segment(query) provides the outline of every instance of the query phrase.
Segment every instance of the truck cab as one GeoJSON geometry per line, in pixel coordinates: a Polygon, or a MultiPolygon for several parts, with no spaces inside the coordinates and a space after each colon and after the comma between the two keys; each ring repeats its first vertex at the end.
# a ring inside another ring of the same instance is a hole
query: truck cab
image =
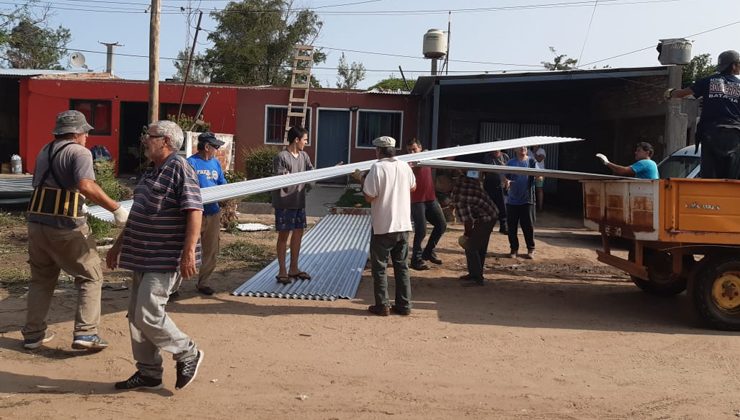
{"type": "Polygon", "coordinates": [[[700,170],[700,166],[701,146],[697,150],[696,146],[692,145],[678,150],[666,158],[658,164],[658,170],[661,179],[674,178],[698,178],[700,170]]]}

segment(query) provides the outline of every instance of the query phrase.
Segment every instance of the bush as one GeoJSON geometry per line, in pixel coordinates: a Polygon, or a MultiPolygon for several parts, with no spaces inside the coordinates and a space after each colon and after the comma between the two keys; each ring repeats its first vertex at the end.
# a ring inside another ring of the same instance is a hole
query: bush
{"type": "Polygon", "coordinates": [[[247,179],[257,179],[267,177],[273,175],[273,161],[274,159],[280,151],[278,148],[270,146],[263,146],[256,148],[250,149],[245,160],[245,164],[247,179]]]}
{"type": "MultiPolygon", "coordinates": [[[[116,179],[114,169],[116,164],[112,161],[107,161],[99,160],[94,163],[94,169],[96,178],[96,182],[107,195],[112,199],[116,201],[131,198],[131,190],[123,185],[116,179]]],[[[112,225],[88,216],[88,224],[94,236],[99,238],[110,236],[112,229],[112,225]]]]}
{"type": "Polygon", "coordinates": [[[336,203],[336,207],[360,207],[369,208],[370,204],[365,200],[360,188],[349,188],[345,190],[345,191],[336,203]]]}

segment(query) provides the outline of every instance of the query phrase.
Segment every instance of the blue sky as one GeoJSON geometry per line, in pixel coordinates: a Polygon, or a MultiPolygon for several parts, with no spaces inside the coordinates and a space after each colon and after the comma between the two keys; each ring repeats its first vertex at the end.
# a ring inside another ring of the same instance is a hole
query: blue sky
{"type": "MultiPolygon", "coordinates": [[[[392,74],[399,76],[398,65],[402,67],[407,77],[429,74],[430,62],[422,58],[422,35],[430,28],[447,29],[448,11],[452,9],[449,74],[542,70],[541,61],[551,61],[550,45],[569,57],[578,58],[583,67],[635,67],[659,65],[654,47],[659,39],[686,37],[693,42],[692,55],[710,53],[714,62],[719,53],[728,49],[740,50],[740,0],[471,0],[446,1],[438,0],[295,0],[296,7],[314,8],[325,25],[313,45],[325,48],[329,60],[313,71],[324,87],[336,84],[336,64],[343,49],[349,62],[361,62],[368,69],[366,78],[359,87],[366,87],[392,74]]],[[[101,71],[105,69],[105,47],[97,42],[118,42],[124,46],[116,49],[117,54],[148,55],[149,16],[145,11],[149,2],[145,0],[54,0],[52,22],[69,28],[72,32],[71,51],[83,51],[90,69],[101,71]]],[[[163,8],[160,53],[161,57],[172,57],[191,44],[196,17],[179,11],[180,7],[209,11],[222,8],[229,2],[218,0],[162,0],[163,8]],[[188,33],[188,18],[192,27],[188,33]]],[[[147,58],[115,56],[115,68],[117,76],[131,79],[147,79],[147,58]]],[[[171,60],[161,59],[161,80],[175,73],[171,60]]],[[[208,47],[207,32],[200,32],[197,50],[202,51],[208,47]]],[[[205,12],[202,27],[211,31],[217,25],[205,12]]],[[[0,0],[0,9],[10,9],[13,0],[0,0]]]]}

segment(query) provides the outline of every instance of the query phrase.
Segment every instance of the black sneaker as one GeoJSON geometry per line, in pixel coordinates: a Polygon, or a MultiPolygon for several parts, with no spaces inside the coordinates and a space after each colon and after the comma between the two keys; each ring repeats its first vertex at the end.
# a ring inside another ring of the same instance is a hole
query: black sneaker
{"type": "Polygon", "coordinates": [[[433,253],[429,253],[431,254],[426,254],[422,255],[422,259],[428,261],[429,261],[437,265],[440,265],[444,262],[433,253]]]}
{"type": "Polygon", "coordinates": [[[403,316],[408,316],[412,313],[410,308],[401,308],[394,305],[390,309],[392,313],[403,316]]]}
{"type": "Polygon", "coordinates": [[[208,296],[210,296],[214,294],[214,290],[210,287],[206,286],[199,286],[201,287],[197,287],[197,291],[202,294],[208,296]]]}
{"type": "Polygon", "coordinates": [[[162,388],[162,380],[154,378],[144,376],[138,371],[128,379],[124,381],[115,383],[114,388],[120,390],[133,390],[137,389],[156,390],[162,388]]]}
{"type": "Polygon", "coordinates": [[[372,305],[368,307],[368,311],[376,315],[381,316],[388,316],[390,313],[388,306],[382,305],[372,305]]]}
{"type": "Polygon", "coordinates": [[[194,380],[197,375],[199,367],[203,360],[204,356],[204,352],[199,349],[196,357],[186,362],[177,362],[176,367],[177,376],[176,383],[176,389],[183,389],[189,385],[194,380]]]}
{"type": "Polygon", "coordinates": [[[36,349],[49,342],[54,339],[56,333],[50,332],[45,332],[44,336],[34,339],[24,339],[23,348],[30,350],[36,349]]]}
{"type": "Polygon", "coordinates": [[[410,264],[410,268],[411,268],[418,271],[428,270],[431,268],[422,261],[417,261],[419,262],[413,262],[410,264]]]}

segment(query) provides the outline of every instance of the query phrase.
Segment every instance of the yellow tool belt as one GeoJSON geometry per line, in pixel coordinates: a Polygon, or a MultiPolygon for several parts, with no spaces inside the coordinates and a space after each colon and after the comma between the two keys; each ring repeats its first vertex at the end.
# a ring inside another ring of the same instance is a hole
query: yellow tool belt
{"type": "Polygon", "coordinates": [[[71,217],[75,218],[84,216],[82,213],[82,206],[85,202],[81,198],[79,193],[57,188],[39,186],[35,188],[28,208],[29,213],[41,214],[55,216],[71,217]]]}

